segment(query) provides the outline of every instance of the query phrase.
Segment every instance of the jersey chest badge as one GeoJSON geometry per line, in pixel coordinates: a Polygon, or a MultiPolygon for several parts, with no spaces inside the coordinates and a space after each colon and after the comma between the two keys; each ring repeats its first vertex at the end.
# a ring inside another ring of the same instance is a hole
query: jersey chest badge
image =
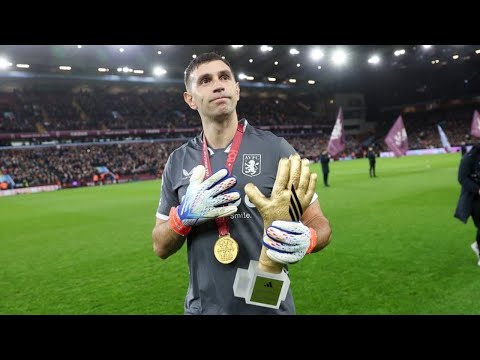
{"type": "Polygon", "coordinates": [[[242,169],[242,173],[247,176],[252,177],[259,175],[261,172],[261,154],[243,154],[242,169]]]}

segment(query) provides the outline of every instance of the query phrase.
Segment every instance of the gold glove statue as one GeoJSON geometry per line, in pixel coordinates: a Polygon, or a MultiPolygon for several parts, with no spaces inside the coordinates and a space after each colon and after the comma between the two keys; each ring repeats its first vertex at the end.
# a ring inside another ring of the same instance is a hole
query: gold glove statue
{"type": "MultiPolygon", "coordinates": [[[[265,197],[255,185],[250,183],[245,186],[245,191],[250,200],[258,209],[264,221],[264,232],[275,220],[296,221],[300,221],[302,214],[309,205],[314,195],[317,177],[317,173],[310,173],[309,163],[309,159],[301,159],[299,155],[296,153],[289,157],[280,159],[277,172],[276,180],[273,187],[270,198],[265,197]]],[[[277,262],[270,259],[266,253],[267,248],[263,245],[259,261],[259,268],[263,271],[277,274],[282,271],[283,264],[277,262]]]]}

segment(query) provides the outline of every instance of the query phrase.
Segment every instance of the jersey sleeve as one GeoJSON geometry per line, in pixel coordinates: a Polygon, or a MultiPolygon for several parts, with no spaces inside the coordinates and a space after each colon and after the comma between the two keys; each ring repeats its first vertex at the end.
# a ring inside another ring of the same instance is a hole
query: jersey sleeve
{"type": "Polygon", "coordinates": [[[281,157],[282,158],[287,158],[291,155],[295,153],[296,151],[293,146],[289,143],[284,138],[280,138],[279,155],[279,161],[281,157]]]}
{"type": "Polygon", "coordinates": [[[171,207],[179,205],[178,197],[173,189],[172,182],[172,155],[170,155],[165,166],[164,171],[162,175],[160,199],[156,214],[156,217],[160,219],[166,220],[170,217],[168,215],[170,211],[171,207]]]}

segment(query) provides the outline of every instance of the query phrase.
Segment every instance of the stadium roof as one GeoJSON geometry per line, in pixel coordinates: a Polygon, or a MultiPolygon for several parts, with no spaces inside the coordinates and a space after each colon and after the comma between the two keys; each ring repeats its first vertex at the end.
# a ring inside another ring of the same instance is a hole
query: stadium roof
{"type": "Polygon", "coordinates": [[[275,83],[287,83],[291,78],[302,84],[312,80],[318,82],[336,80],[365,71],[375,71],[374,69],[394,70],[409,68],[423,68],[427,70],[436,67],[452,65],[468,61],[480,63],[480,54],[475,52],[480,46],[470,45],[435,45],[427,49],[422,45],[277,45],[267,46],[265,51],[261,51],[261,45],[244,45],[235,49],[232,45],[82,45],[80,49],[78,45],[0,45],[0,56],[5,58],[12,64],[11,69],[33,72],[60,71],[58,66],[71,66],[70,74],[96,74],[99,68],[109,69],[108,73],[118,75],[117,68],[128,68],[132,70],[144,70],[143,74],[136,74],[131,71],[130,75],[143,76],[151,76],[155,66],[162,66],[166,71],[165,77],[171,79],[182,79],[184,70],[193,55],[208,51],[216,51],[232,63],[237,75],[241,73],[253,77],[253,81],[269,82],[268,78],[276,78],[275,83]],[[345,64],[338,67],[332,63],[332,56],[337,49],[343,49],[346,55],[345,64]],[[314,48],[323,52],[323,58],[315,60],[311,59],[311,53],[314,48]],[[379,63],[375,65],[367,62],[374,55],[378,55],[379,63]],[[30,69],[16,68],[16,64],[28,64],[30,69]],[[406,52],[395,57],[394,52],[402,49],[406,52]],[[291,49],[296,49],[299,54],[290,54],[291,49]],[[458,55],[457,60],[452,57],[458,55]]]}
{"type": "Polygon", "coordinates": [[[20,87],[34,79],[39,87],[60,86],[69,82],[107,80],[132,83],[136,86],[144,84],[178,84],[183,87],[183,72],[193,56],[203,52],[214,51],[224,56],[232,65],[242,87],[276,87],[293,89],[305,93],[321,92],[328,95],[339,92],[362,92],[369,97],[369,103],[378,102],[387,105],[416,101],[463,96],[480,96],[480,45],[432,45],[428,48],[424,45],[270,45],[263,52],[260,45],[243,45],[239,48],[231,45],[0,45],[0,67],[7,62],[10,66],[0,72],[0,92],[20,87]],[[345,64],[338,66],[331,61],[334,53],[340,49],[346,52],[345,64]],[[323,53],[322,59],[313,60],[310,55],[315,48],[323,53]],[[154,76],[154,67],[161,67],[167,72],[161,76],[154,76]],[[378,55],[379,63],[369,63],[374,55],[378,55]],[[249,76],[251,80],[239,78],[241,74],[249,76]],[[59,66],[69,66],[70,70],[61,70],[59,66]],[[296,49],[297,54],[292,54],[291,49],[296,49]],[[62,79],[53,83],[50,79],[62,79]],[[30,67],[19,67],[22,63],[30,67]],[[109,69],[100,73],[99,69],[109,69]]]}

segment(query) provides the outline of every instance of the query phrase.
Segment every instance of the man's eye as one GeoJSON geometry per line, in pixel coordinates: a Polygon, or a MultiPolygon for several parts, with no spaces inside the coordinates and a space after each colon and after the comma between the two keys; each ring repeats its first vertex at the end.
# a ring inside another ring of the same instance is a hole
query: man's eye
{"type": "Polygon", "coordinates": [[[202,84],[208,83],[209,81],[209,79],[207,78],[203,78],[201,81],[202,84]]]}

